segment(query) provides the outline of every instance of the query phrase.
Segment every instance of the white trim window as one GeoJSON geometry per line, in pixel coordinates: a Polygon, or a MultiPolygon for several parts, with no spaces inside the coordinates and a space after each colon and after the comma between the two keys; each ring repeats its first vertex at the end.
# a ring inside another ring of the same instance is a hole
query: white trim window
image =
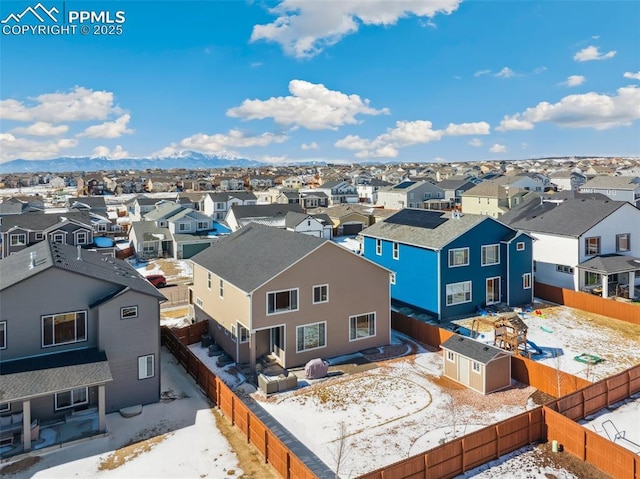
{"type": "Polygon", "coordinates": [[[197,229],[199,230],[203,230],[210,229],[210,223],[207,221],[198,221],[197,224],[197,229]]]}
{"type": "Polygon", "coordinates": [[[48,347],[85,341],[87,340],[87,311],[72,312],[49,315],[42,316],[42,347],[48,347]]]}
{"type": "Polygon", "coordinates": [[[212,274],[209,272],[207,272],[207,289],[210,290],[211,290],[212,286],[212,274]]]}
{"type": "Polygon", "coordinates": [[[68,391],[57,393],[55,395],[55,410],[61,410],[83,405],[88,404],[89,400],[88,395],[88,387],[81,387],[68,391]]]}
{"type": "Polygon", "coordinates": [[[523,289],[531,289],[531,273],[526,273],[524,274],[523,275],[523,289]]]}
{"type": "Polygon", "coordinates": [[[236,324],[232,324],[231,327],[231,340],[234,342],[236,342],[238,334],[238,328],[236,324]]]}
{"type": "Polygon", "coordinates": [[[475,361],[473,361],[472,364],[472,370],[476,373],[481,373],[481,367],[479,362],[475,361]]]}
{"type": "Polygon", "coordinates": [[[223,279],[219,279],[219,297],[223,299],[224,299],[224,283],[223,279]]]}
{"type": "Polygon", "coordinates": [[[395,242],[393,242],[393,251],[392,256],[395,260],[399,259],[399,243],[395,242]]]}
{"type": "Polygon", "coordinates": [[[469,265],[469,248],[465,247],[461,248],[450,249],[448,253],[448,267],[456,267],[465,266],[469,265]]]}
{"type": "Polygon", "coordinates": [[[589,256],[598,255],[600,254],[600,237],[586,237],[585,240],[585,255],[589,256]]]}
{"type": "Polygon", "coordinates": [[[624,252],[628,252],[631,250],[630,245],[630,233],[626,233],[622,234],[616,234],[616,253],[624,252]]]}
{"type": "Polygon", "coordinates": [[[6,349],[7,345],[7,322],[5,321],[0,321],[0,349],[6,349]]]}
{"type": "Polygon", "coordinates": [[[11,403],[7,402],[3,403],[0,403],[0,413],[3,413],[10,412],[11,408],[11,403]]]}
{"type": "Polygon", "coordinates": [[[313,304],[325,303],[329,301],[328,284],[322,285],[317,285],[313,287],[313,304]]]}
{"type": "Polygon", "coordinates": [[[565,265],[556,264],[556,271],[559,272],[567,274],[573,274],[574,272],[574,268],[569,266],[565,265]]]}
{"type": "Polygon", "coordinates": [[[180,232],[191,231],[191,227],[190,223],[178,223],[178,231],[180,232]]]}
{"type": "Polygon", "coordinates": [[[519,251],[524,251],[525,249],[525,243],[523,242],[517,242],[516,245],[516,250],[519,251]]]}
{"type": "Polygon", "coordinates": [[[390,284],[395,285],[396,283],[396,274],[395,272],[391,272],[390,275],[390,284]]]}
{"type": "Polygon", "coordinates": [[[289,290],[275,291],[267,293],[267,315],[279,314],[298,310],[298,288],[289,290]]]}
{"type": "Polygon", "coordinates": [[[376,316],[375,312],[352,316],[349,319],[349,340],[353,341],[376,336],[376,316]]]}
{"type": "Polygon", "coordinates": [[[320,322],[296,327],[296,352],[302,352],[326,347],[326,322],[320,322]]]}
{"type": "Polygon", "coordinates": [[[500,263],[500,248],[498,244],[492,245],[486,245],[482,246],[482,255],[481,262],[482,266],[496,265],[500,263]]]}
{"type": "Polygon", "coordinates": [[[44,239],[44,233],[40,232],[36,232],[35,235],[35,239],[36,241],[40,241],[44,239]]]}
{"type": "Polygon", "coordinates": [[[65,235],[62,233],[52,233],[51,238],[51,242],[53,243],[57,243],[62,244],[66,241],[64,241],[65,235]]]}
{"type": "Polygon", "coordinates": [[[238,332],[239,342],[242,343],[248,343],[250,338],[250,334],[248,329],[241,325],[239,325],[238,332]]]}
{"type": "Polygon", "coordinates": [[[376,239],[376,255],[380,256],[381,254],[382,256],[382,240],[380,239],[376,239]]]}
{"type": "Polygon", "coordinates": [[[10,246],[25,246],[26,244],[26,234],[22,233],[20,234],[11,234],[10,237],[10,246]]]}
{"type": "Polygon", "coordinates": [[[454,283],[446,285],[446,305],[449,306],[471,302],[472,298],[472,285],[471,281],[466,281],[464,282],[454,283]]]}
{"type": "Polygon", "coordinates": [[[447,351],[447,353],[446,357],[447,361],[451,362],[455,362],[455,356],[454,352],[450,351],[447,351]]]}
{"type": "Polygon", "coordinates": [[[151,378],[155,376],[155,357],[152,353],[151,355],[149,355],[138,357],[138,379],[141,380],[151,378]]]}
{"type": "Polygon", "coordinates": [[[78,245],[87,244],[88,242],[88,235],[86,231],[81,231],[76,233],[76,244],[78,245]]]}
{"type": "Polygon", "coordinates": [[[128,319],[137,318],[138,316],[138,306],[127,306],[121,308],[121,319],[128,319]]]}

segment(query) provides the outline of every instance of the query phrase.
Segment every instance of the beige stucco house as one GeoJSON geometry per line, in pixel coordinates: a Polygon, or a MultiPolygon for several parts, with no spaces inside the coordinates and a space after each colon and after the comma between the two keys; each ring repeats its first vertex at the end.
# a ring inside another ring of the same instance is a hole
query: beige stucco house
{"type": "Polygon", "coordinates": [[[390,314],[389,271],[328,240],[258,224],[251,223],[193,257],[193,284],[190,290],[190,299],[197,320],[209,320],[209,331],[214,340],[237,362],[249,363],[253,368],[261,355],[272,354],[283,367],[299,366],[315,358],[330,358],[390,343],[390,314]]]}

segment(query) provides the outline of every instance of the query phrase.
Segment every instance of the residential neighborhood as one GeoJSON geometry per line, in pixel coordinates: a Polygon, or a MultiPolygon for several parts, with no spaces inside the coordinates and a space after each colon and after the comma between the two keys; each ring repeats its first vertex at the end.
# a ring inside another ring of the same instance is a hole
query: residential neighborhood
{"type": "MultiPolygon", "coordinates": [[[[336,472],[322,442],[335,439],[334,423],[319,425],[317,438],[309,437],[283,411],[298,410],[307,395],[322,394],[324,407],[343,399],[355,405],[367,396],[371,380],[405,392],[396,407],[418,418],[427,393],[439,408],[434,418],[446,411],[451,389],[486,398],[485,419],[460,431],[454,423],[448,433],[434,429],[410,454],[434,454],[450,442],[485,426],[510,421],[516,410],[497,412],[521,391],[518,400],[530,410],[572,393],[566,387],[544,391],[544,401],[521,370],[556,361],[563,350],[569,365],[557,366],[585,386],[640,365],[640,354],[625,361],[609,356],[601,348],[586,370],[552,332],[561,325],[552,321],[536,327],[548,308],[609,301],[597,311],[609,323],[626,321],[629,328],[640,328],[640,210],[637,204],[639,177],[625,174],[634,163],[622,160],[578,160],[444,165],[335,165],[322,167],[272,167],[251,173],[232,167],[217,172],[96,172],[86,175],[29,175],[42,183],[0,191],[0,453],[4,464],[109,436],[112,416],[131,417],[171,396],[161,381],[161,355],[195,358],[182,364],[214,406],[232,414],[243,402],[252,414],[259,403],[268,416],[259,416],[277,431],[280,424],[295,436],[277,436],[282,442],[311,448],[303,463],[313,478],[336,472]],[[211,393],[210,378],[222,381],[230,391],[211,393]],[[586,182],[554,183],[554,178],[584,175],[586,182]],[[231,413],[226,411],[221,394],[235,394],[231,413]],[[421,365],[422,373],[406,372],[408,358],[421,365]],[[181,315],[180,325],[165,326],[171,316],[181,315]],[[383,365],[397,380],[376,372],[383,365]],[[611,174],[593,174],[596,164],[611,174]],[[166,269],[170,264],[185,269],[180,273],[166,269]],[[139,181],[140,192],[127,186],[139,181]]],[[[402,442],[388,446],[387,454],[352,463],[351,475],[362,477],[409,455],[402,442]]],[[[356,431],[363,448],[374,436],[360,436],[369,428],[392,434],[394,423],[418,434],[387,410],[360,413],[366,427],[356,431]]],[[[595,313],[575,306],[571,317],[595,313]]],[[[353,419],[344,419],[347,428],[358,429],[353,419]]],[[[627,395],[637,402],[637,387],[627,395]]],[[[640,349],[633,338],[628,350],[640,349]]]]}

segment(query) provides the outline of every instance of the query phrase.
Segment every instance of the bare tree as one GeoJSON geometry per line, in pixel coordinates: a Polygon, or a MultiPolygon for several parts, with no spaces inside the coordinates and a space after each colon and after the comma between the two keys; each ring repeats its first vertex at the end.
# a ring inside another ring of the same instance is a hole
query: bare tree
{"type": "Polygon", "coordinates": [[[346,463],[352,451],[351,443],[348,438],[347,424],[343,421],[338,422],[338,432],[339,436],[335,442],[332,454],[336,468],[335,473],[335,479],[339,479],[340,470],[346,463]]]}

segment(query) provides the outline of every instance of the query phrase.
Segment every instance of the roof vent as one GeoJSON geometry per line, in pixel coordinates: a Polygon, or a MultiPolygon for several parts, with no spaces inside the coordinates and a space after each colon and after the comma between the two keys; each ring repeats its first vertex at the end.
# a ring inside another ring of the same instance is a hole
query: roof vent
{"type": "Polygon", "coordinates": [[[489,347],[485,346],[483,349],[483,351],[489,351],[489,347]]]}

